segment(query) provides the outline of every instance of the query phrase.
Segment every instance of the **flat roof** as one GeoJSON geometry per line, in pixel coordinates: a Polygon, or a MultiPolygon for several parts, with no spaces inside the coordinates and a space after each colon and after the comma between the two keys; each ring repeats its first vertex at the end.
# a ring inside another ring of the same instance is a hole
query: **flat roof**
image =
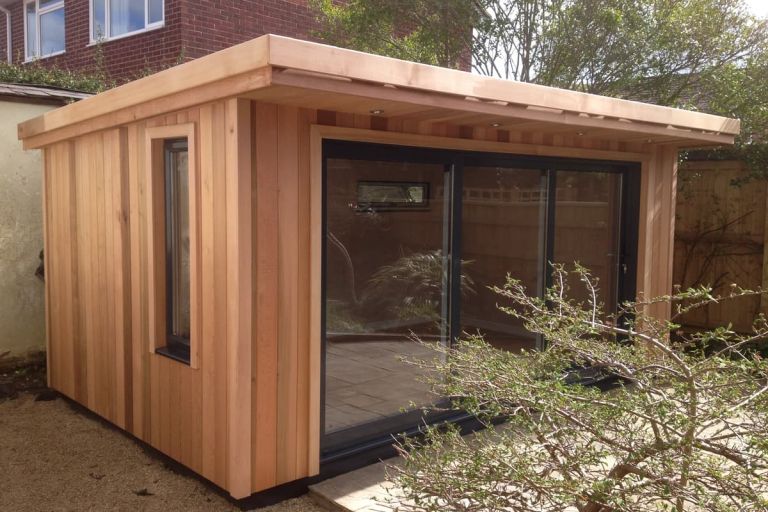
{"type": "Polygon", "coordinates": [[[64,139],[228,97],[243,96],[264,101],[319,109],[417,120],[421,122],[446,122],[474,126],[492,126],[499,129],[584,133],[610,140],[638,140],[692,147],[731,144],[741,128],[739,120],[707,114],[496,78],[374,55],[275,35],[266,35],[104,92],[76,103],[49,112],[19,125],[19,138],[24,140],[26,147],[39,147],[64,139]]]}

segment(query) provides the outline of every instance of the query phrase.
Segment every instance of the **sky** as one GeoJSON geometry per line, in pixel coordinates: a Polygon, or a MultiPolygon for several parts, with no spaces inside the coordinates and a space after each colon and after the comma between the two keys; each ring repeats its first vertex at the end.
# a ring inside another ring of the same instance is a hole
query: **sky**
{"type": "Polygon", "coordinates": [[[753,13],[759,16],[764,16],[762,17],[768,16],[768,0],[746,0],[746,4],[749,6],[753,13]]]}

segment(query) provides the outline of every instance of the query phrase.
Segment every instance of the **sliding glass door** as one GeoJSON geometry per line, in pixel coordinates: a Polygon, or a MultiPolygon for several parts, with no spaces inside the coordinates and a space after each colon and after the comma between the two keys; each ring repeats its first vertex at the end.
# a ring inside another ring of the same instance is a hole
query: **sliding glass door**
{"type": "MultiPolygon", "coordinates": [[[[588,268],[597,283],[598,297],[608,312],[614,313],[619,302],[620,286],[620,277],[624,275],[621,258],[622,174],[613,172],[585,171],[573,171],[563,170],[556,173],[556,192],[553,215],[553,244],[552,261],[570,266],[576,261],[588,268]]],[[[586,288],[575,279],[571,284],[572,298],[584,301],[588,300],[586,288]]]]}
{"type": "Polygon", "coordinates": [[[437,358],[429,344],[447,344],[466,334],[480,334],[495,347],[512,351],[538,348],[542,341],[497,307],[501,299],[490,287],[503,285],[507,275],[520,280],[532,294],[541,295],[549,281],[550,262],[583,263],[600,279],[600,297],[610,311],[625,294],[633,292],[634,256],[635,201],[629,183],[637,177],[635,166],[391,146],[334,141],[324,142],[323,352],[323,456],[381,440],[419,426],[423,408],[440,400],[430,394],[423,370],[407,361],[437,358]]]}
{"type": "Polygon", "coordinates": [[[390,161],[353,151],[347,158],[326,158],[325,317],[325,393],[324,418],[325,448],[331,448],[376,437],[407,426],[409,416],[404,411],[428,405],[434,401],[420,371],[403,360],[431,357],[431,349],[416,340],[431,343],[446,343],[448,338],[448,259],[446,251],[449,229],[444,192],[450,174],[446,164],[414,156],[406,160],[390,161]]]}

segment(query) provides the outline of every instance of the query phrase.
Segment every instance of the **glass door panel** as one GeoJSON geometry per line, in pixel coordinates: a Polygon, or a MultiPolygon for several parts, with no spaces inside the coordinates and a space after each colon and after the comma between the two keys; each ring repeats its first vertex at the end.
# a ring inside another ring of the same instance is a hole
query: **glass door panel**
{"type": "MultiPolygon", "coordinates": [[[[356,448],[414,428],[427,421],[451,417],[451,412],[431,413],[425,419],[422,408],[438,401],[425,382],[425,370],[402,360],[434,359],[436,352],[416,340],[444,344],[464,333],[479,333],[495,348],[514,351],[539,348],[542,340],[497,307],[508,304],[488,287],[503,286],[508,274],[521,281],[530,294],[541,296],[548,281],[551,261],[571,265],[577,260],[598,278],[600,299],[612,313],[623,294],[634,294],[634,227],[637,223],[636,197],[622,188],[639,189],[629,166],[596,162],[412,148],[326,140],[324,144],[323,357],[322,455],[327,460],[356,448]]],[[[584,300],[588,297],[578,280],[572,281],[573,297],[584,300]]]]}
{"type": "MultiPolygon", "coordinates": [[[[557,171],[556,182],[556,201],[554,211],[554,242],[553,261],[571,268],[576,261],[590,270],[598,285],[598,300],[604,304],[607,312],[614,313],[619,300],[619,275],[621,260],[620,238],[622,173],[612,172],[568,171],[557,171]]],[[[571,287],[571,297],[585,303],[588,299],[588,290],[574,276],[569,283],[571,287]]]]}
{"type": "Polygon", "coordinates": [[[325,368],[324,451],[339,445],[345,446],[372,436],[404,430],[418,424],[418,420],[399,421],[409,404],[428,405],[434,401],[418,369],[400,359],[434,358],[432,351],[413,340],[443,342],[447,337],[446,315],[449,266],[443,249],[447,243],[447,210],[443,199],[448,173],[445,164],[326,158],[325,319],[325,368]]]}
{"type": "Polygon", "coordinates": [[[463,333],[482,334],[487,342],[498,348],[508,350],[531,349],[537,347],[537,337],[523,328],[520,321],[499,310],[496,304],[504,304],[503,299],[488,287],[505,285],[507,274],[521,281],[531,294],[540,294],[544,283],[544,268],[546,212],[546,173],[538,169],[520,169],[509,167],[480,167],[466,166],[463,173],[462,214],[462,254],[463,288],[461,296],[461,320],[463,333]]]}

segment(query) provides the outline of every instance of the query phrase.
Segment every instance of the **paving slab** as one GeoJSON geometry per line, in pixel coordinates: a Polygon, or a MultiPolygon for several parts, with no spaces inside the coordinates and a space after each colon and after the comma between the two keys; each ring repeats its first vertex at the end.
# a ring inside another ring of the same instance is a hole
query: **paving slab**
{"type": "Polygon", "coordinates": [[[324,481],[309,487],[309,495],[317,502],[330,510],[346,512],[394,512],[398,510],[402,493],[397,487],[386,479],[386,466],[398,464],[397,458],[392,458],[324,481]]]}

